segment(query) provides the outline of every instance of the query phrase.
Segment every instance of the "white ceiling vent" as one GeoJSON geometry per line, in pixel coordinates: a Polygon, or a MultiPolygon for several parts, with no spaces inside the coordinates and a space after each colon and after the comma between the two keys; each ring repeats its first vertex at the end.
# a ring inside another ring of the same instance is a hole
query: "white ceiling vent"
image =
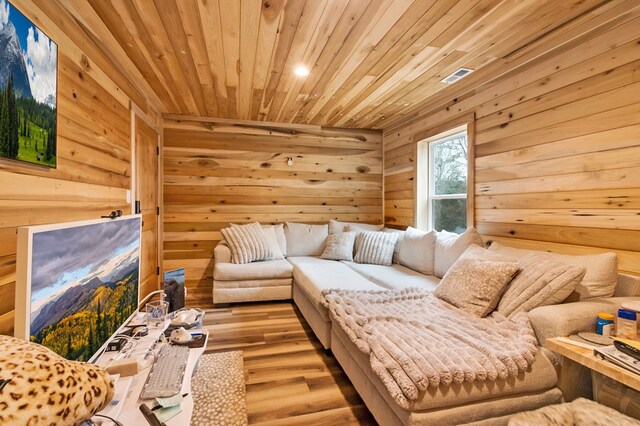
{"type": "Polygon", "coordinates": [[[474,70],[466,68],[460,68],[448,76],[444,78],[441,82],[449,84],[451,84],[457,81],[466,76],[474,71],[474,70]]]}

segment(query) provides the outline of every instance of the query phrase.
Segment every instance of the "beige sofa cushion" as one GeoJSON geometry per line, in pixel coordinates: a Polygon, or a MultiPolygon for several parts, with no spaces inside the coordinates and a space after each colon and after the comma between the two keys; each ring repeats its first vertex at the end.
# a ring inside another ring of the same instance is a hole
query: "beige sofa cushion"
{"type": "Polygon", "coordinates": [[[387,289],[397,289],[413,287],[423,288],[434,291],[441,280],[433,275],[425,275],[404,266],[397,264],[386,266],[366,264],[361,264],[353,262],[343,262],[343,263],[369,280],[387,289]]]}
{"type": "Polygon", "coordinates": [[[328,311],[324,304],[324,297],[321,291],[331,289],[362,290],[384,290],[384,288],[377,285],[356,272],[341,262],[330,261],[314,257],[291,257],[287,259],[293,266],[293,275],[295,284],[301,290],[322,316],[324,320],[329,321],[328,311]]]}
{"type": "Polygon", "coordinates": [[[285,228],[285,232],[287,244],[287,256],[320,256],[324,251],[328,234],[328,225],[324,224],[318,225],[287,222],[285,228]]]}
{"type": "Polygon", "coordinates": [[[397,257],[398,263],[426,275],[434,275],[434,270],[435,248],[437,236],[436,231],[424,232],[409,226],[405,232],[399,248],[397,257]]]}
{"type": "Polygon", "coordinates": [[[463,233],[459,235],[445,231],[439,232],[437,234],[434,263],[434,275],[442,279],[449,269],[469,246],[475,244],[483,247],[483,242],[481,237],[475,228],[470,227],[463,233]]]}
{"type": "Polygon", "coordinates": [[[343,232],[356,231],[379,231],[383,229],[384,225],[380,224],[376,225],[374,224],[370,224],[354,222],[345,222],[331,219],[329,223],[329,234],[334,234],[343,232]]]}
{"type": "Polygon", "coordinates": [[[256,280],[284,278],[291,278],[293,269],[292,265],[286,260],[273,260],[254,262],[247,264],[219,263],[217,261],[214,267],[214,279],[222,281],[256,280]]]}
{"type": "Polygon", "coordinates": [[[586,272],[584,277],[576,289],[566,300],[567,302],[580,301],[598,297],[610,297],[614,295],[618,277],[617,257],[615,253],[604,253],[592,255],[567,255],[534,250],[530,250],[508,247],[494,241],[488,249],[520,258],[527,254],[534,253],[542,253],[559,262],[585,268],[586,272]]]}
{"type": "Polygon", "coordinates": [[[502,314],[509,317],[522,311],[527,312],[539,306],[551,305],[562,303],[574,290],[581,281],[585,273],[585,268],[558,262],[542,254],[533,254],[522,257],[519,262],[521,269],[520,273],[513,279],[498,306],[497,310],[502,314]]]}
{"type": "Polygon", "coordinates": [[[434,293],[437,297],[477,317],[484,317],[494,310],[498,303],[508,284],[519,270],[519,264],[512,262],[497,262],[462,257],[449,270],[434,293]]]}

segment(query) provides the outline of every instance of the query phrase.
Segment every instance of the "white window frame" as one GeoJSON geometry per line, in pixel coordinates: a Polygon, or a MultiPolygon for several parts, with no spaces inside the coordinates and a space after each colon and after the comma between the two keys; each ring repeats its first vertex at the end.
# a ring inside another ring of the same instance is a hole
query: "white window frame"
{"type": "Polygon", "coordinates": [[[418,142],[416,177],[416,228],[428,231],[433,230],[433,200],[452,199],[463,199],[467,200],[467,210],[469,207],[468,195],[469,189],[469,173],[467,173],[467,193],[457,194],[435,195],[435,180],[433,176],[433,170],[431,163],[434,148],[437,144],[444,143],[461,135],[466,133],[467,145],[467,166],[469,163],[470,149],[469,151],[470,140],[467,126],[466,124],[441,133],[418,142]]]}

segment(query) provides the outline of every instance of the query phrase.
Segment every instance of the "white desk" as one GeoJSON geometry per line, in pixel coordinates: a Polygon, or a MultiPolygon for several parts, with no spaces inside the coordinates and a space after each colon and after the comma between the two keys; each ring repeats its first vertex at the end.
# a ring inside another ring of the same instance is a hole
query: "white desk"
{"type": "MultiPolygon", "coordinates": [[[[126,395],[117,406],[110,406],[100,412],[115,418],[125,426],[136,426],[148,424],[139,409],[140,404],[145,403],[151,407],[156,405],[155,399],[151,400],[139,400],[140,394],[151,369],[151,365],[154,358],[150,355],[144,360],[145,356],[168,326],[168,320],[163,328],[150,329],[148,335],[139,339],[138,343],[131,353],[130,358],[137,358],[143,369],[133,376],[120,379],[116,385],[116,392],[113,398],[119,398],[121,393],[120,389],[124,383],[126,390],[126,395]]],[[[203,347],[190,350],[188,361],[185,371],[181,394],[188,393],[181,404],[182,410],[179,414],[166,422],[167,426],[182,426],[190,424],[193,411],[193,400],[191,392],[191,379],[200,357],[206,349],[208,334],[205,334],[205,341],[203,347]]],[[[97,364],[106,367],[117,354],[116,352],[106,352],[99,359],[97,364]]],[[[110,425],[114,423],[105,420],[103,425],[110,425]]],[[[204,331],[193,329],[193,333],[201,333],[204,331]]],[[[155,352],[157,352],[160,346],[156,346],[155,352]]],[[[95,421],[100,420],[96,417],[95,421]]]]}

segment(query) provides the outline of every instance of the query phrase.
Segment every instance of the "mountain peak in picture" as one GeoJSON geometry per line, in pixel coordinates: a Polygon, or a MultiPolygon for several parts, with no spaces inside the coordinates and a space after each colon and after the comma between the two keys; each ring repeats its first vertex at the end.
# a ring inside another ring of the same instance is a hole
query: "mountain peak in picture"
{"type": "Polygon", "coordinates": [[[27,98],[33,98],[27,72],[26,64],[22,52],[23,50],[17,33],[14,24],[9,21],[0,32],[0,87],[5,87],[8,81],[9,76],[13,75],[13,83],[15,92],[18,97],[27,98]]]}

